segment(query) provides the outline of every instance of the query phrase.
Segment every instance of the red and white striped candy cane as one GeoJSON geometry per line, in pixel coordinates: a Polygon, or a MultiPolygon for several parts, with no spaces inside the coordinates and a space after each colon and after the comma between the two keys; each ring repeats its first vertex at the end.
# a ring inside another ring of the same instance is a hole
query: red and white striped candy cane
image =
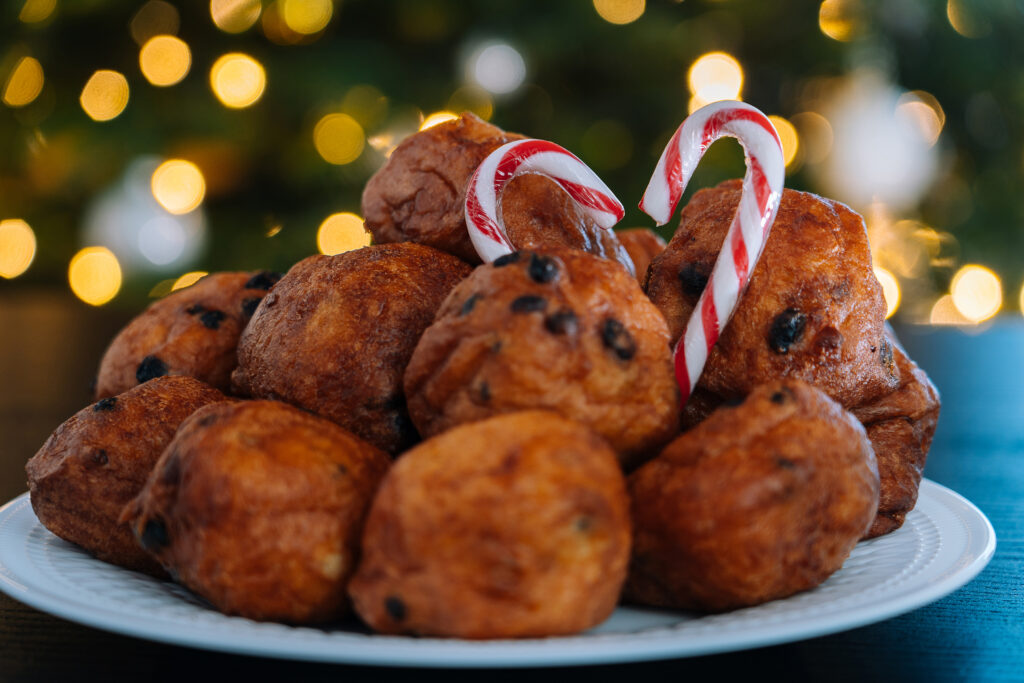
{"type": "Polygon", "coordinates": [[[509,240],[498,207],[503,188],[516,176],[526,173],[537,173],[550,178],[561,186],[602,229],[610,230],[624,216],[624,208],[604,182],[585,164],[568,150],[552,142],[535,139],[525,139],[508,143],[495,150],[478,166],[467,187],[465,206],[466,223],[474,248],[486,264],[517,249],[509,240]]]}
{"type": "Polygon", "coordinates": [[[661,226],[669,221],[697,164],[710,145],[723,135],[737,138],[744,148],[747,170],[743,180],[741,199],[707,286],[702,293],[674,351],[675,374],[685,402],[696,385],[712,348],[735,309],[767,239],[777,211],[784,183],[784,159],[780,140],[774,126],[762,112],[752,106],[736,101],[723,101],[708,105],[696,111],[681,124],[664,151],[639,206],[661,226]]]}

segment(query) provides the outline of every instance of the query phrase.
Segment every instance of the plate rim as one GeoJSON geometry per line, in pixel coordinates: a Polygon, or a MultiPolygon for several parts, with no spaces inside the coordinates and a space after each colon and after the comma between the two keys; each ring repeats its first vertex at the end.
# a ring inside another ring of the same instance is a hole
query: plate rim
{"type": "MultiPolygon", "coordinates": [[[[997,542],[994,528],[985,514],[969,500],[949,488],[924,477],[919,494],[928,497],[963,519],[979,524],[978,538],[968,538],[960,555],[970,557],[968,562],[945,576],[887,601],[883,609],[873,605],[851,608],[841,613],[816,618],[807,625],[767,627],[713,644],[702,643],[695,647],[686,647],[685,636],[671,633],[670,627],[653,632],[613,635],[624,642],[594,649],[594,636],[580,635],[545,638],[482,641],[359,634],[353,648],[330,652],[303,641],[288,640],[276,646],[263,639],[253,642],[243,636],[213,641],[206,640],[212,627],[169,630],[166,623],[68,602],[66,597],[35,583],[29,586],[17,580],[0,553],[0,591],[40,611],[92,628],[167,644],[236,654],[325,663],[402,667],[505,668],[595,665],[679,658],[757,648],[823,636],[886,620],[932,603],[964,586],[979,574],[993,557],[997,542]]],[[[21,511],[25,504],[33,516],[26,491],[0,507],[0,523],[21,511]]]]}

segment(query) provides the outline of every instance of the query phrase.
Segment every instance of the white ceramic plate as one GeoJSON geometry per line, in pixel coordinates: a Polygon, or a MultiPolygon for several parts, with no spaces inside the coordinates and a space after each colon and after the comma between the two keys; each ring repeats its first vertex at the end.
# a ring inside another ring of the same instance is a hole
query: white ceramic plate
{"type": "Polygon", "coordinates": [[[400,666],[540,666],[609,663],[707,654],[788,642],[853,628],[904,613],[943,597],[970,581],[988,563],[995,549],[995,533],[989,521],[972,503],[948,489],[925,479],[916,508],[899,531],[858,545],[843,568],[815,590],[760,606],[714,616],[621,607],[603,625],[577,636],[527,640],[479,642],[372,635],[352,625],[321,629],[289,626],[224,616],[181,587],[100,562],[45,530],[34,516],[26,493],[0,508],[0,588],[15,599],[65,619],[127,635],[180,645],[245,654],[327,662],[400,666]]]}

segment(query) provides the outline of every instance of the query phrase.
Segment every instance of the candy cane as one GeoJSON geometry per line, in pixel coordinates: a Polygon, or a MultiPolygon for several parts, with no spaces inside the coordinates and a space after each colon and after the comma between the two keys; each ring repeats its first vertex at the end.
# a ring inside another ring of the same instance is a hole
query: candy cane
{"type": "Polygon", "coordinates": [[[740,202],[712,271],[709,284],[702,293],[674,350],[675,375],[685,402],[696,385],[711,350],[736,307],[740,296],[761,253],[776,215],[784,183],[784,160],[778,133],[767,117],[757,109],[741,102],[726,101],[709,104],[690,115],[678,128],[663,153],[641,201],[640,208],[660,225],[668,223],[700,159],[712,143],[722,136],[736,137],[744,147],[747,170],[743,180],[740,202]]]}
{"type": "Polygon", "coordinates": [[[515,176],[526,173],[537,173],[550,178],[561,186],[602,229],[609,230],[624,216],[624,208],[605,184],[588,166],[566,149],[549,141],[534,139],[525,139],[508,143],[495,150],[478,166],[467,187],[465,206],[466,223],[474,247],[483,261],[487,263],[516,249],[509,239],[497,207],[503,190],[515,176]]]}

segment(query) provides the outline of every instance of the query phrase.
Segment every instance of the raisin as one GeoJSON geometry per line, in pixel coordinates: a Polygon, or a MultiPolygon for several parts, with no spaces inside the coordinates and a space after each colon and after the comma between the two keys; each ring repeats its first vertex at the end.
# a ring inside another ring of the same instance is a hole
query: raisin
{"type": "Polygon", "coordinates": [[[261,302],[261,298],[255,297],[250,297],[243,300],[241,305],[242,312],[245,317],[251,317],[255,312],[261,302]]]}
{"type": "Polygon", "coordinates": [[[601,334],[604,345],[613,351],[621,360],[631,360],[635,355],[637,350],[635,341],[630,333],[620,321],[609,318],[605,322],[601,330],[601,334]]]}
{"type": "Polygon", "coordinates": [[[745,397],[736,397],[728,398],[724,400],[724,405],[728,407],[737,407],[743,404],[745,400],[745,397]]]}
{"type": "Polygon", "coordinates": [[[778,353],[787,353],[790,347],[801,338],[806,326],[806,316],[795,308],[787,308],[774,319],[769,334],[768,342],[770,347],[778,353]]]}
{"type": "Polygon", "coordinates": [[[95,404],[93,408],[94,412],[112,411],[115,407],[117,402],[117,397],[109,397],[102,399],[95,404]]]}
{"type": "Polygon", "coordinates": [[[692,298],[696,298],[703,292],[707,285],[709,278],[709,274],[706,269],[699,265],[692,263],[688,263],[681,268],[678,275],[684,293],[692,298]]]}
{"type": "Polygon", "coordinates": [[[196,315],[205,312],[207,309],[203,306],[199,304],[194,304],[185,310],[185,312],[190,315],[196,315]]]}
{"type": "Polygon", "coordinates": [[[495,267],[503,267],[518,262],[522,257],[522,253],[517,251],[502,256],[494,260],[491,264],[495,267]]]}
{"type": "Polygon", "coordinates": [[[531,255],[527,270],[528,274],[532,280],[538,283],[543,284],[551,283],[557,279],[559,275],[559,270],[555,260],[549,257],[540,256],[535,253],[531,255]]]}
{"type": "Polygon", "coordinates": [[[395,621],[401,621],[405,619],[407,614],[407,607],[403,600],[395,596],[388,596],[385,600],[385,609],[389,616],[395,621]]]}
{"type": "Polygon", "coordinates": [[[796,463],[790,459],[779,456],[776,456],[775,461],[777,466],[782,469],[788,470],[792,470],[796,469],[796,463]]]}
{"type": "Polygon", "coordinates": [[[490,388],[488,382],[482,382],[479,386],[479,393],[481,401],[487,402],[491,400],[492,396],[490,388]]]}
{"type": "Polygon", "coordinates": [[[279,273],[271,271],[262,271],[248,280],[244,288],[247,289],[255,289],[270,290],[283,276],[279,273]]]}
{"type": "Polygon", "coordinates": [[[566,309],[562,309],[548,316],[545,320],[545,327],[550,333],[557,334],[575,335],[578,330],[578,317],[572,310],[566,309]]]}
{"type": "Polygon", "coordinates": [[[219,328],[220,324],[226,317],[224,312],[217,310],[209,310],[200,315],[200,322],[209,329],[216,330],[219,328]]]}
{"type": "Polygon", "coordinates": [[[511,309],[513,313],[525,313],[541,311],[547,309],[547,300],[542,297],[534,295],[525,295],[517,298],[512,302],[511,309]]]}
{"type": "Polygon", "coordinates": [[[474,293],[464,302],[460,309],[459,315],[464,316],[468,314],[472,311],[479,300],[483,298],[483,295],[479,293],[474,293]]]}
{"type": "Polygon", "coordinates": [[[140,384],[152,379],[166,375],[168,371],[168,367],[162,360],[155,356],[150,355],[145,357],[139,365],[136,371],[136,379],[140,384]]]}
{"type": "Polygon", "coordinates": [[[102,449],[99,449],[92,453],[92,458],[95,464],[102,466],[108,465],[109,459],[106,450],[102,449]]]}
{"type": "Polygon", "coordinates": [[[169,541],[168,533],[164,521],[159,518],[148,519],[139,537],[139,541],[143,548],[149,552],[156,553],[168,545],[169,541]]]}

